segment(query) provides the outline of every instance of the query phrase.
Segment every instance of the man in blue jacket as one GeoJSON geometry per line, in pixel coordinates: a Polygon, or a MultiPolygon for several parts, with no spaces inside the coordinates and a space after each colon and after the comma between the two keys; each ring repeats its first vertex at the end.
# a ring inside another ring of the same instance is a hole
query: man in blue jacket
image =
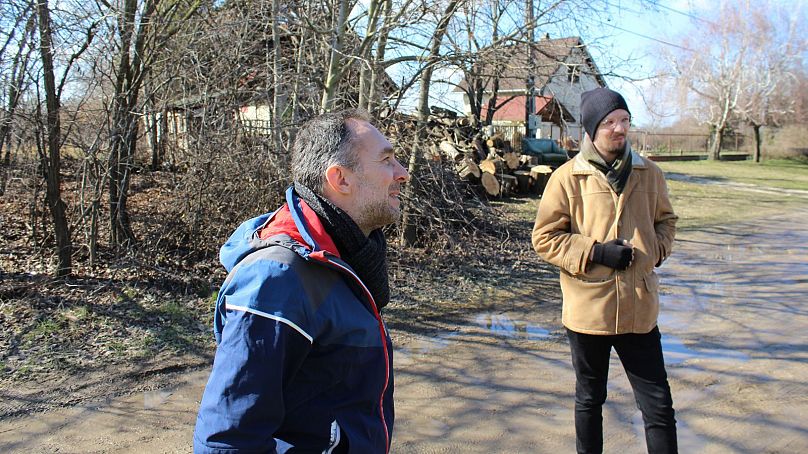
{"type": "Polygon", "coordinates": [[[272,453],[389,453],[393,423],[392,343],[379,311],[389,300],[385,239],[380,227],[396,222],[400,215],[399,189],[410,177],[395,157],[391,143],[371,124],[367,113],[355,109],[321,115],[309,121],[298,132],[292,151],[293,186],[286,191],[286,203],[274,212],[244,222],[221,248],[220,259],[229,273],[219,292],[214,321],[217,349],[211,374],[200,405],[194,436],[195,453],[267,452],[272,453]]]}

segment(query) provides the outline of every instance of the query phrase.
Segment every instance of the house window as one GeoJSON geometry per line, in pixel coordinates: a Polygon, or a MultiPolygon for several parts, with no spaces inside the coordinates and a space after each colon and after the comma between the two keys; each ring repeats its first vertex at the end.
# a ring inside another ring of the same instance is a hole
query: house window
{"type": "Polygon", "coordinates": [[[579,82],[580,78],[580,74],[578,65],[571,65],[567,66],[567,73],[568,81],[572,83],[576,83],[579,82]]]}

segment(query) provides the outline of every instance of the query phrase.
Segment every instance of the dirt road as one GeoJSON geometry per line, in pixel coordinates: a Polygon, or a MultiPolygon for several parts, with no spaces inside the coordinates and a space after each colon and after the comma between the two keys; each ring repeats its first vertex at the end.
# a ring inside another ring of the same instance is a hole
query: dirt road
{"type": "MultiPolygon", "coordinates": [[[[783,453],[808,452],[808,336],[808,210],[779,218],[679,233],[674,254],[661,270],[663,292],[660,325],[677,414],[681,453],[783,453]]],[[[549,453],[574,451],[572,392],[574,383],[565,336],[559,322],[558,293],[537,292],[530,282],[508,286],[518,292],[493,288],[480,297],[491,310],[469,313],[462,323],[436,323],[436,331],[429,335],[395,331],[397,378],[397,415],[393,453],[549,453]]],[[[195,413],[208,370],[186,374],[186,380],[174,387],[0,422],[0,452],[147,452],[189,452],[195,413]]],[[[617,358],[612,359],[608,400],[604,412],[606,453],[645,453],[641,419],[617,358]]]]}

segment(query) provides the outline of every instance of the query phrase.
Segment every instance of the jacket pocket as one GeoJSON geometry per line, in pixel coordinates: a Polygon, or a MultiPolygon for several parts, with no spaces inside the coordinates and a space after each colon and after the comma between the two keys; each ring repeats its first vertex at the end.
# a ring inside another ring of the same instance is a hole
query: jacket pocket
{"type": "Polygon", "coordinates": [[[583,283],[597,284],[600,283],[611,282],[614,280],[616,273],[614,269],[598,264],[590,264],[586,273],[584,274],[573,274],[561,268],[560,273],[566,275],[570,279],[574,281],[579,281],[583,283]]]}
{"type": "Polygon", "coordinates": [[[645,286],[647,292],[653,294],[657,292],[659,287],[659,276],[653,271],[649,272],[651,273],[646,274],[643,278],[645,286]]]}
{"type": "Polygon", "coordinates": [[[565,326],[576,331],[592,333],[614,333],[617,316],[618,305],[615,279],[587,280],[562,274],[560,281],[563,296],[562,321],[565,326]]]}

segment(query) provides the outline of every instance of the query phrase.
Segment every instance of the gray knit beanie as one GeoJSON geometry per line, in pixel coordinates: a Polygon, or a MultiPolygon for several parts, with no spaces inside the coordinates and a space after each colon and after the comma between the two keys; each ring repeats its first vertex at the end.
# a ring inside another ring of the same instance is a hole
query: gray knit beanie
{"type": "Polygon", "coordinates": [[[581,98],[581,122],[584,129],[591,139],[594,140],[598,125],[603,119],[613,111],[619,109],[625,110],[630,113],[626,102],[620,94],[610,89],[605,88],[598,88],[582,93],[581,98]]]}

